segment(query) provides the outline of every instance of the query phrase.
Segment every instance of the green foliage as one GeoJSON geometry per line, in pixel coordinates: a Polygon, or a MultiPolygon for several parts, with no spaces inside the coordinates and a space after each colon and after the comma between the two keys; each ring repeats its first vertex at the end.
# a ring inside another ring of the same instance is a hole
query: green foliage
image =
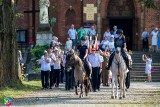
{"type": "Polygon", "coordinates": [[[32,50],[31,48],[31,52],[34,56],[35,60],[36,60],[40,59],[44,52],[44,51],[49,49],[49,46],[47,45],[42,46],[36,45],[32,50]]]}
{"type": "Polygon", "coordinates": [[[149,8],[158,9],[159,9],[159,5],[158,7],[154,2],[154,0],[139,0],[139,2],[144,3],[145,7],[149,8]]]}
{"type": "Polygon", "coordinates": [[[2,5],[2,0],[0,0],[0,5],[2,5]]]}
{"type": "Polygon", "coordinates": [[[25,16],[21,13],[16,13],[15,16],[18,17],[22,17],[25,16]]]}

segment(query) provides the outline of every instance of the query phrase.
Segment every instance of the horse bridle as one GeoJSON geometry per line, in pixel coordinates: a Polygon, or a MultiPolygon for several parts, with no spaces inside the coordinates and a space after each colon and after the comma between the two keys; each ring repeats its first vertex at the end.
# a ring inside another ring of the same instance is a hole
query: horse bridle
{"type": "MultiPolygon", "coordinates": [[[[116,65],[118,65],[118,72],[119,72],[119,67],[122,62],[118,61],[117,59],[116,56],[114,56],[115,57],[116,62],[115,61],[113,61],[116,65]],[[117,63],[116,63],[117,62],[117,63]]],[[[120,57],[119,57],[119,60],[120,60],[120,57]]],[[[122,56],[122,55],[119,55],[122,56]]]]}

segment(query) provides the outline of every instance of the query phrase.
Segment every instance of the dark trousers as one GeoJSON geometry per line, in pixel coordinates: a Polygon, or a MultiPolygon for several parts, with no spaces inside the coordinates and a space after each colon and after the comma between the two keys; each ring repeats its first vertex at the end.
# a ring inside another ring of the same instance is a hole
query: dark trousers
{"type": "Polygon", "coordinates": [[[59,81],[60,69],[54,69],[55,75],[55,79],[56,87],[59,87],[59,81]]]}
{"type": "Polygon", "coordinates": [[[125,84],[127,89],[129,89],[130,85],[130,71],[127,73],[126,82],[125,84]]]}
{"type": "Polygon", "coordinates": [[[44,88],[48,88],[49,84],[48,79],[49,75],[49,71],[41,71],[41,77],[42,87],[44,88]]]}
{"type": "Polygon", "coordinates": [[[50,77],[50,89],[53,85],[54,81],[54,66],[51,66],[50,77]]]}
{"type": "Polygon", "coordinates": [[[98,67],[98,82],[97,87],[98,91],[100,88],[101,80],[101,76],[102,72],[100,72],[100,67],[98,67]]]}
{"type": "Polygon", "coordinates": [[[149,49],[148,42],[148,38],[144,38],[142,41],[143,46],[143,50],[148,51],[149,49]]]}
{"type": "Polygon", "coordinates": [[[61,66],[60,73],[60,82],[63,83],[64,72],[64,68],[65,67],[61,66]]]}
{"type": "Polygon", "coordinates": [[[92,87],[93,91],[96,91],[98,84],[98,67],[92,67],[92,87]]]}
{"type": "Polygon", "coordinates": [[[72,90],[75,85],[74,72],[75,67],[73,65],[71,72],[71,86],[72,90]]]}
{"type": "Polygon", "coordinates": [[[65,86],[66,90],[70,90],[71,88],[71,86],[72,82],[71,84],[72,80],[72,72],[71,71],[69,72],[66,70],[65,70],[66,82],[65,86]]]}

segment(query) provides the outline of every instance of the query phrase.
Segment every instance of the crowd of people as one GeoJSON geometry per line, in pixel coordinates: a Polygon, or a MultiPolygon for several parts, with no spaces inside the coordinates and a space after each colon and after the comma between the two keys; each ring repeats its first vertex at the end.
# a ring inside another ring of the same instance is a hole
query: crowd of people
{"type": "Polygon", "coordinates": [[[147,31],[147,29],[146,27],[142,33],[142,37],[143,51],[150,51],[148,50],[152,51],[151,50],[154,52],[157,52],[158,49],[160,49],[160,29],[156,28],[157,27],[152,26],[150,32],[147,31]],[[152,46],[150,48],[149,45],[149,41],[150,41],[152,46]]]}
{"type": "MultiPolygon", "coordinates": [[[[73,89],[74,85],[74,67],[69,73],[66,69],[65,71],[66,56],[68,52],[74,52],[79,56],[83,63],[85,68],[86,65],[87,67],[87,63],[90,63],[92,68],[92,73],[88,75],[92,76],[91,77],[92,89],[94,92],[101,89],[100,88],[101,83],[103,83],[103,86],[108,86],[111,84],[112,80],[112,73],[110,70],[111,63],[114,56],[116,46],[117,47],[121,47],[122,55],[124,59],[129,70],[131,69],[129,65],[130,65],[132,61],[131,57],[128,53],[126,46],[125,37],[123,34],[123,30],[119,29],[117,29],[117,25],[113,27],[114,31],[111,33],[108,27],[103,36],[104,39],[100,42],[98,42],[98,35],[96,32],[96,26],[92,25],[90,29],[86,32],[82,25],[78,30],[75,29],[73,23],[68,31],[68,35],[67,40],[65,45],[65,49],[63,52],[60,48],[60,42],[58,42],[58,38],[54,36],[50,46],[50,50],[49,48],[48,51],[45,51],[43,56],[36,62],[41,65],[41,72],[42,88],[44,89],[48,88],[52,89],[54,87],[59,87],[59,83],[65,81],[65,86],[66,90],[68,90],[73,89]],[[48,81],[49,79],[50,77],[50,82],[48,81]]],[[[126,83],[126,88],[129,88],[130,81],[129,75],[129,71],[126,83]]]]}

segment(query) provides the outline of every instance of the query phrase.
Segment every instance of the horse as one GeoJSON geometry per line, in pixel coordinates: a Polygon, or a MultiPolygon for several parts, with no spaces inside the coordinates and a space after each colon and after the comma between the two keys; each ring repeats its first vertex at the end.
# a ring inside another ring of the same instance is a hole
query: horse
{"type": "MultiPolygon", "coordinates": [[[[80,98],[83,97],[83,87],[85,87],[85,92],[86,96],[88,96],[88,92],[91,91],[91,86],[90,79],[88,75],[86,75],[86,72],[83,66],[83,62],[82,61],[79,57],[80,56],[78,56],[74,53],[69,53],[66,58],[66,68],[67,70],[71,70],[72,68],[71,69],[72,64],[74,67],[74,71],[75,85],[75,94],[78,95],[77,87],[78,85],[78,81],[81,85],[80,84],[81,92],[79,96],[80,98]]],[[[91,70],[91,67],[88,68],[91,70]]]]}
{"type": "Polygon", "coordinates": [[[111,98],[114,99],[114,98],[118,98],[118,80],[119,80],[120,90],[120,96],[119,98],[122,99],[122,91],[123,93],[123,98],[127,97],[126,96],[125,89],[125,83],[126,75],[128,71],[125,61],[122,56],[121,53],[121,48],[119,47],[117,47],[115,51],[115,55],[113,59],[111,67],[112,75],[112,94],[111,98]],[[116,85],[116,96],[114,93],[114,85],[116,85]]]}

